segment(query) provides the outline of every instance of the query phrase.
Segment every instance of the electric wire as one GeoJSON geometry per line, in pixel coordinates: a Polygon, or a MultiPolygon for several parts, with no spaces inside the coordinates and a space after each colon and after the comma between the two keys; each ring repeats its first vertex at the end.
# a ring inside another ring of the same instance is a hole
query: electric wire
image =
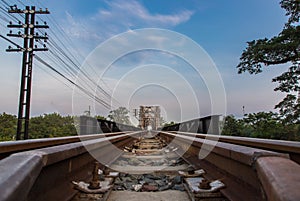
{"type": "Polygon", "coordinates": [[[54,75],[41,65],[39,64],[34,65],[36,66],[41,70],[49,75],[59,82],[64,85],[68,88],[72,90],[74,89],[56,76],[54,75]]]}
{"type": "Polygon", "coordinates": [[[65,79],[77,88],[87,95],[91,98],[95,100],[103,106],[108,109],[110,109],[110,105],[104,101],[95,96],[90,92],[79,85],[73,81],[71,80],[60,72],[58,71],[53,67],[41,58],[39,56],[35,55],[36,60],[50,69],[60,76],[65,79]]]}
{"type": "MultiPolygon", "coordinates": [[[[95,92],[95,88],[101,92],[102,99],[113,99],[109,93],[95,82],[86,70],[82,70],[80,67],[80,63],[77,58],[65,45],[66,43],[75,50],[77,54],[83,57],[81,53],[75,49],[73,44],[59,24],[55,20],[51,15],[49,18],[47,14],[46,16],[54,26],[54,29],[50,29],[51,35],[48,41],[49,49],[49,54],[43,54],[48,60],[55,64],[56,68],[51,65],[42,58],[36,55],[35,57],[40,63],[44,65],[50,69],[62,78],[63,78],[80,90],[89,97],[94,99],[99,103],[107,108],[110,106],[106,101],[102,100],[94,95],[91,91],[95,92]],[[79,77],[79,71],[83,75],[79,77]],[[77,80],[78,82],[76,83],[72,80],[77,80]],[[59,36],[56,34],[58,32],[59,36]],[[59,72],[62,71],[63,73],[59,72]]],[[[1,19],[8,23],[11,20],[19,22],[21,21],[16,17],[10,13],[8,15],[5,11],[5,17],[2,15],[0,15],[1,19]],[[9,19],[5,18],[8,17],[9,19]]],[[[9,5],[5,0],[1,0],[2,5],[10,7],[9,5]]],[[[41,29],[36,30],[43,35],[45,35],[45,30],[41,29]]],[[[92,66],[88,64],[92,71],[96,74],[96,72],[92,66]]],[[[14,43],[15,46],[20,47],[19,45],[8,39],[10,43],[14,43]]],[[[41,40],[36,40],[42,45],[44,44],[41,40]]],[[[2,13],[6,10],[1,7],[2,13]]],[[[99,80],[103,83],[106,84],[104,80],[99,80]]],[[[21,4],[25,6],[20,0],[18,0],[21,4]]],[[[22,14],[19,15],[23,18],[25,17],[22,14]]],[[[42,17],[37,16],[41,21],[42,17]]],[[[7,39],[6,37],[3,39],[7,39]]]]}
{"type": "Polygon", "coordinates": [[[0,37],[4,39],[14,45],[18,48],[21,48],[19,45],[8,38],[0,34],[0,37]]]}
{"type": "MultiPolygon", "coordinates": [[[[47,14],[46,18],[55,26],[55,30],[59,30],[58,31],[65,40],[77,53],[83,60],[84,58],[82,54],[78,49],[78,48],[74,46],[74,45],[70,39],[70,38],[66,36],[66,33],[65,33],[63,28],[59,25],[54,18],[50,15],[48,16],[47,14]]],[[[91,69],[93,74],[96,75],[97,75],[95,68],[86,61],[86,65],[91,69]]],[[[109,94],[111,94],[111,90],[110,88],[103,79],[100,79],[100,80],[107,88],[109,92],[109,94]]],[[[37,2],[41,7],[45,7],[41,2],[37,2]]],[[[115,101],[119,104],[120,104],[117,100],[113,100],[115,101]]],[[[30,1],[34,2],[33,0],[30,1]]],[[[53,34],[55,34],[54,32],[53,34]]],[[[101,88],[100,90],[102,90],[101,88]]],[[[76,60],[76,57],[75,58],[76,60]]]]}
{"type": "Polygon", "coordinates": [[[6,15],[9,16],[18,23],[21,21],[16,17],[10,13],[7,13],[8,10],[4,9],[6,8],[0,7],[0,11],[6,15]]]}
{"type": "Polygon", "coordinates": [[[3,28],[6,28],[6,26],[1,23],[0,24],[3,28]]]}
{"type": "MultiPolygon", "coordinates": [[[[51,15],[47,15],[46,18],[55,26],[55,30],[59,30],[58,31],[68,44],[75,50],[76,50],[77,54],[83,58],[82,54],[78,50],[73,44],[69,37],[66,37],[66,35],[63,29],[56,21],[51,15]]],[[[106,95],[110,96],[109,94],[111,93],[110,89],[107,84],[106,84],[104,80],[100,80],[109,90],[110,93],[107,93],[105,90],[98,86],[96,87],[99,89],[106,95]]],[[[89,65],[90,69],[94,72],[92,72],[94,75],[97,74],[94,68],[87,62],[86,63],[88,67],[89,65]]],[[[59,39],[61,38],[57,37],[55,32],[52,32],[53,35],[59,40],[62,45],[63,42],[59,39]]],[[[75,58],[72,53],[69,52],[73,57],[74,60],[77,61],[77,65],[81,63],[75,58]]],[[[40,2],[37,3],[42,7],[46,7],[40,2]]],[[[84,73],[86,74],[84,75],[90,79],[91,76],[89,75],[85,75],[88,73],[84,73]]],[[[67,49],[68,51],[68,48],[64,48],[67,49]]],[[[39,15],[38,17],[40,18],[39,15]]],[[[82,70],[81,71],[82,73],[82,70]]]]}

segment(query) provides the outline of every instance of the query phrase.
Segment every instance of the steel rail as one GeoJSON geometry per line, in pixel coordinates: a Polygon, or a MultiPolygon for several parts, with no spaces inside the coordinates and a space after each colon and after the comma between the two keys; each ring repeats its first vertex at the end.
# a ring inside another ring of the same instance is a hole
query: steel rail
{"type": "Polygon", "coordinates": [[[239,145],[267,150],[283,153],[285,153],[289,154],[291,160],[292,160],[300,164],[300,142],[293,141],[277,140],[267,139],[251,138],[247,137],[227,136],[221,135],[203,134],[187,132],[175,131],[168,131],[171,133],[176,133],[182,135],[190,136],[205,139],[216,140],[222,142],[230,143],[234,144],[239,145]]]}
{"type": "Polygon", "coordinates": [[[162,132],[158,134],[169,144],[177,145],[179,148],[178,153],[188,162],[198,168],[202,168],[206,170],[208,179],[222,179],[228,187],[220,191],[230,200],[276,200],[285,201],[290,200],[295,201],[300,199],[300,192],[296,189],[300,189],[299,177],[300,166],[296,163],[289,159],[289,155],[272,151],[239,145],[218,141],[212,139],[206,139],[200,138],[194,135],[184,135],[173,132],[162,132]],[[279,161],[281,164],[276,165],[279,161]]]}
{"type": "MultiPolygon", "coordinates": [[[[101,135],[91,135],[49,139],[44,139],[5,143],[1,144],[8,151],[3,151],[3,154],[8,153],[12,154],[0,161],[0,200],[69,200],[76,192],[72,187],[71,181],[78,180],[88,181],[91,177],[92,166],[95,159],[101,159],[102,164],[109,165],[119,157],[123,152],[123,147],[131,144],[136,138],[142,135],[144,131],[108,133],[101,135]]],[[[289,154],[279,153],[278,152],[220,141],[216,141],[216,135],[209,138],[200,138],[201,134],[165,132],[162,131],[157,134],[166,141],[169,146],[178,146],[177,154],[196,168],[203,168],[207,172],[206,177],[209,179],[222,179],[227,186],[227,188],[221,190],[222,194],[230,200],[276,200],[280,201],[291,200],[300,200],[298,189],[300,188],[299,179],[300,166],[289,159],[289,154]]]]}
{"type": "Polygon", "coordinates": [[[96,159],[100,159],[103,164],[109,165],[123,153],[123,147],[131,143],[142,134],[142,131],[131,132],[111,133],[109,137],[104,137],[100,135],[96,135],[84,136],[89,139],[79,142],[74,142],[26,151],[12,154],[0,161],[0,200],[6,201],[13,200],[68,200],[73,197],[77,191],[73,189],[71,181],[80,180],[89,181],[93,164],[96,159]]]}
{"type": "Polygon", "coordinates": [[[46,138],[36,139],[13,141],[0,142],[0,159],[2,159],[8,156],[13,153],[16,153],[35,149],[49,147],[54,146],[71,143],[83,141],[100,138],[113,136],[121,134],[128,133],[129,132],[116,132],[112,133],[94,134],[86,135],[70,136],[66,137],[46,138]]]}

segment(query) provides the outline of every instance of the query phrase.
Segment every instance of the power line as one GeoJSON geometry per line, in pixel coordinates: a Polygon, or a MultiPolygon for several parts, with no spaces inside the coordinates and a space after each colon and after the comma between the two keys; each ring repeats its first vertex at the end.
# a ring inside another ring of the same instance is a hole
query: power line
{"type": "Polygon", "coordinates": [[[1,19],[7,23],[9,23],[11,21],[5,17],[1,15],[0,14],[0,19],[1,19]]]}
{"type": "Polygon", "coordinates": [[[4,39],[12,44],[18,48],[21,48],[21,46],[20,46],[11,40],[4,36],[0,34],[0,37],[4,39]]]}
{"type": "MultiPolygon", "coordinates": [[[[77,53],[80,57],[84,59],[84,58],[80,52],[74,45],[74,43],[69,39],[71,38],[67,37],[65,31],[64,33],[64,29],[56,22],[56,20],[50,15],[46,17],[50,23],[51,21],[53,25],[57,31],[54,32],[52,28],[50,31],[52,36],[53,35],[62,45],[63,43],[60,37],[57,37],[56,32],[58,31],[62,37],[77,53]]],[[[96,83],[95,81],[92,81],[97,87],[101,91],[107,96],[107,95],[113,100],[119,104],[121,104],[120,103],[109,95],[109,93],[97,84],[96,83]]],[[[64,44],[64,49],[66,49],[68,53],[72,56],[73,60],[77,61],[77,66],[79,66],[79,61],[78,63],[77,57],[74,56],[64,44]]],[[[87,66],[91,68],[93,75],[97,74],[94,68],[87,62],[86,61],[87,66]]],[[[110,92],[110,89],[103,79],[101,81],[109,90],[110,92]]],[[[87,77],[90,79],[91,76],[86,72],[85,73],[85,77],[87,77]]],[[[45,7],[41,2],[37,2],[41,7],[45,7]]],[[[50,44],[52,40],[50,38],[49,42],[50,44]]],[[[81,72],[85,72],[81,69],[80,70],[81,72]]]]}
{"type": "Polygon", "coordinates": [[[41,66],[42,65],[36,64],[37,67],[52,77],[56,80],[61,83],[67,87],[72,90],[73,88],[61,80],[51,73],[41,66]]]}
{"type": "MultiPolygon", "coordinates": [[[[104,101],[106,106],[109,106],[108,102],[103,100],[101,100],[97,97],[93,97],[94,95],[89,91],[95,92],[95,88],[99,92],[101,92],[102,99],[111,99],[119,104],[119,102],[112,97],[104,88],[97,83],[87,71],[87,69],[81,69],[79,59],[80,57],[84,59],[82,55],[74,45],[74,44],[66,34],[61,26],[56,21],[51,15],[49,16],[47,15],[48,22],[51,22],[54,28],[50,30],[51,36],[48,41],[49,50],[49,54],[43,54],[43,56],[48,58],[54,65],[55,63],[55,68],[48,63],[49,65],[57,71],[55,74],[60,76],[62,75],[69,80],[77,80],[77,83],[75,83],[81,90],[86,92],[84,94],[91,98],[95,99],[103,105],[103,101],[104,101]],[[81,57],[75,56],[72,52],[69,48],[70,47],[81,57]],[[63,73],[59,72],[63,71],[63,73]],[[56,73],[58,72],[61,74],[56,73]]],[[[96,75],[97,73],[93,66],[87,63],[88,68],[92,70],[92,74],[96,75]]],[[[38,28],[36,29],[41,35],[45,35],[45,31],[38,28]]],[[[16,20],[10,13],[9,19],[16,20]]],[[[4,0],[0,0],[7,6],[10,7],[4,0]]],[[[38,39],[38,43],[43,45],[42,40],[38,39]]],[[[108,87],[104,80],[101,80],[102,83],[108,87]]],[[[43,5],[39,2],[34,2],[40,5],[43,5]]],[[[43,19],[38,16],[36,17],[40,20],[43,19]]],[[[38,57],[44,61],[46,60],[41,57],[38,57]]],[[[23,5],[22,1],[17,1],[23,5]]],[[[24,16],[20,14],[21,17],[24,18],[24,16]]],[[[41,62],[41,60],[38,61],[41,62]]]]}
{"type": "Polygon", "coordinates": [[[9,7],[10,6],[5,0],[1,0],[5,5],[9,7]]]}
{"type": "Polygon", "coordinates": [[[41,58],[39,56],[35,55],[35,57],[37,60],[38,61],[50,69],[63,78],[79,89],[84,93],[90,97],[91,98],[95,100],[106,108],[109,109],[110,109],[110,105],[104,101],[98,98],[93,94],[79,85],[77,84],[61,73],[49,64],[41,58]]]}
{"type": "Polygon", "coordinates": [[[21,21],[16,17],[9,13],[7,13],[8,9],[7,10],[2,7],[0,7],[0,11],[3,13],[7,16],[11,18],[11,19],[16,21],[17,23],[21,21]]]}
{"type": "Polygon", "coordinates": [[[0,24],[1,26],[5,28],[7,27],[1,23],[0,24]]]}
{"type": "MultiPolygon", "coordinates": [[[[111,98],[111,96],[101,87],[93,80],[92,80],[90,75],[89,75],[79,67],[80,66],[73,61],[75,60],[69,57],[71,56],[67,56],[71,54],[69,50],[67,54],[55,41],[53,41],[50,37],[49,44],[50,49],[50,53],[54,55],[59,61],[63,63],[63,65],[70,69],[74,67],[76,68],[75,75],[73,73],[73,76],[77,76],[78,71],[82,73],[84,77],[80,79],[87,79],[82,82],[86,84],[91,88],[93,87],[89,84],[88,83],[90,82],[98,88],[106,97],[111,98]],[[69,61],[67,61],[61,58],[63,57],[69,61]]],[[[55,35],[57,34],[53,34],[60,40],[58,41],[62,43],[62,41],[55,35]]],[[[77,63],[79,63],[77,59],[77,63]]],[[[73,57],[75,56],[70,55],[73,57]]]]}

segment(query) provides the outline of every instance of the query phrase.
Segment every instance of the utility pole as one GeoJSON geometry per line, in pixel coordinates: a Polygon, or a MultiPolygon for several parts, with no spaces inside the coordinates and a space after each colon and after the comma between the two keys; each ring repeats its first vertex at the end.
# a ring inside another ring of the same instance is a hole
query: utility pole
{"type": "Polygon", "coordinates": [[[47,8],[44,12],[42,9],[38,10],[35,10],[35,6],[26,6],[24,10],[18,9],[16,5],[11,6],[7,13],[24,14],[25,16],[23,25],[20,21],[18,25],[10,24],[6,26],[9,28],[23,28],[24,30],[23,34],[19,31],[16,35],[11,31],[7,36],[20,38],[24,38],[23,48],[19,47],[15,49],[9,46],[9,48],[5,51],[10,52],[23,52],[22,68],[21,75],[20,93],[19,102],[18,118],[17,129],[16,140],[21,140],[21,136],[23,135],[23,139],[28,139],[29,137],[28,133],[29,125],[30,112],[31,92],[32,74],[32,70],[34,51],[46,51],[48,50],[44,44],[43,48],[38,48],[37,45],[34,45],[34,42],[40,39],[45,41],[46,43],[48,38],[46,33],[42,36],[35,32],[35,28],[41,29],[44,28],[49,28],[45,21],[45,25],[39,25],[38,22],[35,22],[35,14],[50,14],[47,8]]]}

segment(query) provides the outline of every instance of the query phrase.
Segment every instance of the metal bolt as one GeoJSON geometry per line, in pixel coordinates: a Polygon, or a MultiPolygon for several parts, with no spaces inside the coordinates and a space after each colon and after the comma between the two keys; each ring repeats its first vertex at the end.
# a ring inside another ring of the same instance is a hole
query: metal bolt
{"type": "Polygon", "coordinates": [[[89,186],[87,187],[90,189],[98,189],[102,188],[100,186],[100,181],[98,175],[99,163],[97,162],[94,163],[93,176],[92,181],[91,181],[89,186]]]}
{"type": "Polygon", "coordinates": [[[110,172],[109,168],[105,167],[103,171],[104,175],[108,176],[110,173],[110,172]]]}
{"type": "Polygon", "coordinates": [[[210,183],[211,182],[206,179],[204,177],[201,182],[199,184],[199,188],[202,189],[210,189],[211,188],[210,183]]]}

